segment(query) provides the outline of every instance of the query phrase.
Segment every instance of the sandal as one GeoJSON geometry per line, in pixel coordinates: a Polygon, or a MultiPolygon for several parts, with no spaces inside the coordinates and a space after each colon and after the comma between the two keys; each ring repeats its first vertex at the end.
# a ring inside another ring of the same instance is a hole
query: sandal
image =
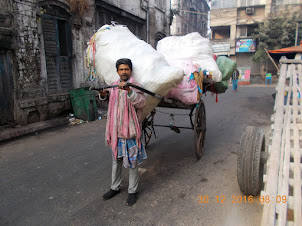
{"type": "Polygon", "coordinates": [[[137,199],[137,193],[130,193],[128,196],[126,204],[129,206],[131,206],[136,203],[137,199]]]}
{"type": "Polygon", "coordinates": [[[120,190],[117,191],[115,190],[110,189],[108,192],[103,195],[103,199],[106,200],[110,199],[119,193],[120,193],[120,190]]]}

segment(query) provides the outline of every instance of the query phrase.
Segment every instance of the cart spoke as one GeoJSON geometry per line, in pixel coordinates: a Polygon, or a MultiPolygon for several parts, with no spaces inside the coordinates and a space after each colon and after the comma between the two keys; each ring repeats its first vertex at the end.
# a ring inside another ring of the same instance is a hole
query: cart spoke
{"type": "Polygon", "coordinates": [[[155,111],[154,111],[150,113],[150,115],[145,118],[142,123],[143,133],[143,138],[145,147],[147,147],[149,142],[150,142],[151,136],[152,138],[152,133],[156,134],[155,133],[153,126],[155,111]]]}

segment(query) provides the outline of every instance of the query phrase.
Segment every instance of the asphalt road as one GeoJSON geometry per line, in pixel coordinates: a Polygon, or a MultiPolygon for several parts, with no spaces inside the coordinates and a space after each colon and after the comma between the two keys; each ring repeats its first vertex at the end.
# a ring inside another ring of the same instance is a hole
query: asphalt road
{"type": "MultiPolygon", "coordinates": [[[[125,205],[127,194],[128,172],[124,168],[122,191],[119,195],[108,201],[102,201],[102,195],[110,188],[111,174],[111,154],[108,148],[104,148],[105,120],[96,121],[79,125],[57,128],[9,142],[0,144],[0,225],[259,225],[261,219],[262,207],[259,202],[259,197],[254,197],[252,203],[242,201],[238,203],[242,195],[238,186],[236,173],[237,167],[237,155],[240,144],[240,137],[246,126],[253,125],[261,127],[267,134],[270,124],[270,117],[273,111],[273,99],[274,87],[240,86],[238,93],[233,93],[230,89],[224,94],[218,96],[218,103],[215,102],[215,96],[208,95],[204,98],[207,120],[207,130],[204,156],[198,161],[194,157],[193,130],[183,130],[178,134],[168,128],[156,128],[157,138],[151,140],[151,144],[147,151],[148,157],[140,167],[141,180],[139,190],[139,198],[137,203],[131,207],[125,205]],[[201,196],[206,202],[200,203],[201,196]]],[[[156,122],[162,124],[170,124],[169,114],[161,113],[188,114],[186,110],[160,109],[156,116],[156,122]]],[[[182,126],[189,126],[188,115],[175,115],[175,124],[182,126]]]]}

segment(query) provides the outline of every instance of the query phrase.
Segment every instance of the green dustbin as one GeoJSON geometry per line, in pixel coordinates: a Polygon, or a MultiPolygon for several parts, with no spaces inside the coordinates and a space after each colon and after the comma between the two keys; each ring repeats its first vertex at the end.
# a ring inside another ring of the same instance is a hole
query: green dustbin
{"type": "Polygon", "coordinates": [[[95,98],[95,94],[94,90],[89,90],[88,86],[83,88],[81,88],[70,90],[69,92],[73,109],[75,117],[86,121],[91,121],[96,119],[97,117],[97,107],[95,98]]]}

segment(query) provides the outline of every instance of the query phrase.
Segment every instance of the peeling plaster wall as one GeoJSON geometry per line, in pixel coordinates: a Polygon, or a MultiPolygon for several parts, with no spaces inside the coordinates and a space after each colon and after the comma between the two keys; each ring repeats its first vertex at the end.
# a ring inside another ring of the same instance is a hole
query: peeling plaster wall
{"type": "Polygon", "coordinates": [[[74,88],[78,88],[90,84],[85,80],[85,76],[87,72],[85,63],[86,49],[88,47],[88,43],[93,34],[96,32],[95,23],[95,0],[88,0],[89,8],[82,19],[80,20],[78,24],[72,23],[72,27],[73,47],[72,49],[73,53],[73,76],[74,88]]]}
{"type": "MultiPolygon", "coordinates": [[[[91,84],[84,79],[87,72],[85,64],[85,59],[87,44],[92,36],[96,31],[96,2],[101,0],[87,0],[90,8],[84,14],[83,18],[78,18],[70,9],[67,0],[8,0],[11,4],[11,10],[13,14],[10,21],[7,19],[7,23],[10,23],[14,30],[9,33],[16,42],[11,42],[14,59],[12,61],[14,65],[14,117],[16,122],[21,125],[25,125],[32,122],[47,120],[71,109],[70,98],[68,93],[55,93],[50,95],[48,89],[48,83],[46,59],[42,26],[41,19],[42,13],[39,7],[50,5],[58,6],[66,11],[70,17],[70,21],[72,49],[71,66],[72,64],[72,84],[73,88],[77,88],[89,85],[91,84]]],[[[159,0],[122,1],[116,0],[105,0],[103,1],[123,10],[128,13],[146,21],[147,19],[147,10],[149,10],[150,16],[149,42],[155,47],[156,40],[169,35],[169,30],[170,0],[165,0],[164,7],[159,8],[157,7],[159,0]]],[[[0,10],[0,15],[7,15],[7,8],[3,7],[0,10]]],[[[2,18],[9,18],[6,16],[2,18]]]]}
{"type": "Polygon", "coordinates": [[[160,1],[150,0],[149,3],[149,22],[150,20],[149,31],[150,29],[149,36],[150,43],[155,49],[156,47],[157,41],[165,37],[170,35],[170,1],[160,1]]]}
{"type": "Polygon", "coordinates": [[[43,91],[40,86],[41,77],[40,76],[40,48],[38,36],[38,30],[36,12],[36,6],[35,1],[31,0],[26,1],[15,1],[14,9],[15,21],[15,27],[17,31],[17,39],[18,45],[16,49],[16,53],[18,64],[18,82],[17,87],[19,91],[18,98],[33,98],[39,95],[43,95],[43,91]]]}
{"type": "Polygon", "coordinates": [[[296,4],[278,5],[272,5],[271,10],[272,8],[272,14],[277,17],[283,16],[285,14],[291,15],[295,14],[299,19],[301,22],[302,18],[302,4],[300,3],[301,4],[296,4]]]}
{"type": "MultiPolygon", "coordinates": [[[[16,89],[15,96],[15,120],[18,124],[23,125],[35,122],[46,120],[59,115],[70,108],[69,94],[63,94],[47,95],[47,76],[44,47],[44,41],[42,33],[41,20],[39,15],[40,11],[40,7],[35,0],[26,0],[28,1],[15,0],[13,2],[15,35],[16,41],[15,50],[16,60],[15,58],[16,66],[15,84],[16,89]]],[[[57,3],[60,1],[54,1],[57,3]]]]}
{"type": "Polygon", "coordinates": [[[141,0],[137,1],[129,0],[104,0],[104,2],[106,2],[119,8],[131,13],[132,14],[136,16],[141,18],[145,18],[146,17],[146,13],[145,11],[141,9],[141,0]]]}
{"type": "MultiPolygon", "coordinates": [[[[41,80],[40,72],[41,72],[40,64],[41,60],[40,55],[40,47],[39,43],[35,1],[30,0],[28,1],[14,1],[14,26],[16,31],[16,37],[17,43],[15,49],[17,66],[16,64],[17,71],[15,83],[16,90],[15,111],[15,115],[17,123],[24,125],[28,123],[27,116],[31,113],[38,110],[24,106],[25,101],[40,96],[40,97],[44,95],[44,91],[40,84],[41,80]]],[[[36,112],[34,117],[44,119],[42,110],[36,112]]]]}
{"type": "Polygon", "coordinates": [[[173,22],[171,28],[171,35],[182,36],[192,32],[199,32],[201,36],[207,37],[207,32],[208,16],[209,8],[208,3],[204,0],[171,0],[172,8],[178,10],[179,10],[178,14],[173,16],[173,22]]]}

